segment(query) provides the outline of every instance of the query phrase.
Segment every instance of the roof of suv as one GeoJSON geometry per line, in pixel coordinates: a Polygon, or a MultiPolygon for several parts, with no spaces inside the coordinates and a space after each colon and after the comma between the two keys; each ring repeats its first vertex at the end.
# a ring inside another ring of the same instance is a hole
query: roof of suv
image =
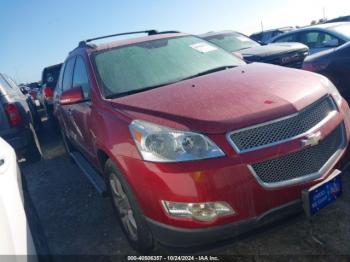
{"type": "Polygon", "coordinates": [[[78,47],[71,51],[70,53],[72,53],[76,50],[82,48],[88,48],[89,52],[91,52],[100,51],[117,47],[123,46],[149,41],[160,39],[170,38],[175,37],[189,35],[189,34],[179,32],[175,31],[170,31],[160,32],[153,30],[148,30],[150,31],[138,32],[135,33],[143,33],[152,32],[152,34],[140,37],[135,37],[124,39],[117,40],[110,42],[99,44],[91,44],[89,43],[96,40],[105,39],[110,37],[114,37],[120,35],[124,35],[133,34],[132,32],[130,33],[125,33],[107,36],[105,37],[99,37],[94,39],[90,39],[85,41],[80,42],[78,47]]]}
{"type": "Polygon", "coordinates": [[[190,34],[180,33],[170,33],[166,34],[159,34],[147,36],[140,37],[127,39],[113,41],[113,42],[101,44],[94,48],[95,51],[98,51],[111,48],[127,45],[143,42],[160,39],[170,38],[173,37],[189,35],[190,34]]]}

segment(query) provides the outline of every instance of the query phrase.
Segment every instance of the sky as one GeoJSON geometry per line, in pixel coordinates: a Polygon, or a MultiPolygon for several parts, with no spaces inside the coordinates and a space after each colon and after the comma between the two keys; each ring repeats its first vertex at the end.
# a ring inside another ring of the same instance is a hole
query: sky
{"type": "Polygon", "coordinates": [[[320,0],[316,1],[306,0],[247,0],[243,1],[231,0],[93,0],[0,0],[0,72],[7,74],[13,78],[17,83],[37,81],[41,79],[41,72],[44,67],[63,62],[69,52],[76,47],[79,41],[98,36],[123,32],[152,29],[163,30],[177,30],[188,33],[196,34],[221,30],[235,30],[246,34],[261,31],[261,23],[265,30],[285,26],[308,25],[312,20],[322,18],[325,12],[327,19],[350,14],[350,7],[349,0],[320,0]]]}

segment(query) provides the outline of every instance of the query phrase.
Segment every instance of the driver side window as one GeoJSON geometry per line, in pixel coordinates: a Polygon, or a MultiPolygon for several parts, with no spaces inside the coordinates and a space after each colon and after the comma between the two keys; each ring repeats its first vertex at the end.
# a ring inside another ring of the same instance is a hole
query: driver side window
{"type": "Polygon", "coordinates": [[[73,77],[73,87],[79,86],[81,87],[83,91],[84,99],[90,99],[90,89],[88,76],[84,60],[83,59],[83,58],[78,56],[76,60],[73,77]]]}

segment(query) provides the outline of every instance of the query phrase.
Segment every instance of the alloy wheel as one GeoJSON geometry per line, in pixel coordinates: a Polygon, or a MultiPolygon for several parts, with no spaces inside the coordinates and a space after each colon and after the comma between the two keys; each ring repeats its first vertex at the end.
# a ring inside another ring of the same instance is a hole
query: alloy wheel
{"type": "Polygon", "coordinates": [[[137,224],[131,207],[130,202],[122,186],[120,181],[117,176],[113,173],[111,174],[110,175],[110,184],[113,201],[120,215],[120,218],[122,223],[130,238],[135,241],[138,239],[137,234],[137,224]]]}

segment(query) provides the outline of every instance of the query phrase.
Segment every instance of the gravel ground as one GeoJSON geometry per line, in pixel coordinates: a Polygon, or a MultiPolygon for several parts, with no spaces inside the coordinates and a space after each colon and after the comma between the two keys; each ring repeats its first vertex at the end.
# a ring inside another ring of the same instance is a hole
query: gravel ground
{"type": "MultiPolygon", "coordinates": [[[[77,166],[70,162],[65,152],[58,132],[46,121],[39,135],[45,159],[37,163],[31,164],[22,163],[21,168],[28,185],[29,192],[32,198],[40,219],[52,254],[57,255],[131,255],[136,254],[129,245],[114,215],[109,199],[101,197],[89,183],[77,166]]],[[[223,243],[216,247],[185,251],[188,253],[224,255],[251,256],[254,261],[260,261],[271,260],[271,255],[277,256],[302,255],[293,258],[293,262],[313,258],[308,255],[350,255],[350,181],[349,174],[345,171],[343,182],[344,194],[340,200],[323,210],[310,221],[302,214],[286,220],[278,224],[223,243]]],[[[169,254],[177,251],[160,248],[153,254],[169,254]]],[[[328,260],[329,256],[318,257],[317,261],[328,260]]],[[[338,257],[337,262],[343,258],[346,262],[346,257],[338,257]]]]}

